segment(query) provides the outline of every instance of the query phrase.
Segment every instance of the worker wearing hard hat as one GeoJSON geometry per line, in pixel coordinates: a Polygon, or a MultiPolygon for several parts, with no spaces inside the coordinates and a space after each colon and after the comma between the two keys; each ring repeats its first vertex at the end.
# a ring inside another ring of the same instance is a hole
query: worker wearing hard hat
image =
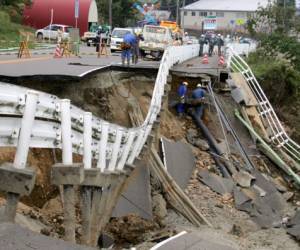
{"type": "Polygon", "coordinates": [[[203,56],[204,43],[205,44],[207,44],[208,43],[206,37],[205,39],[205,35],[203,34],[202,34],[199,40],[200,48],[199,52],[199,56],[203,56]]]}
{"type": "Polygon", "coordinates": [[[188,83],[186,82],[182,82],[179,87],[178,90],[178,94],[179,98],[177,106],[177,112],[180,117],[183,116],[183,115],[185,111],[185,106],[187,95],[187,89],[188,83]]]}
{"type": "Polygon", "coordinates": [[[194,107],[195,105],[195,112],[196,116],[200,118],[201,119],[203,115],[204,107],[204,103],[206,92],[203,88],[203,84],[202,83],[198,83],[196,88],[192,93],[192,103],[194,107]]]}
{"type": "Polygon", "coordinates": [[[218,34],[216,41],[216,44],[218,48],[218,56],[221,56],[222,54],[222,46],[224,46],[224,40],[222,38],[221,34],[218,34]]]}

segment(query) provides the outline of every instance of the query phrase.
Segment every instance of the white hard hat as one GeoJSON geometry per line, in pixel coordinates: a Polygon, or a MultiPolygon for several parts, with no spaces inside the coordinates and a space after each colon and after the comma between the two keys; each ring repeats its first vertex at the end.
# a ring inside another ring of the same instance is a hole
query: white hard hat
{"type": "Polygon", "coordinates": [[[201,88],[202,86],[201,82],[200,84],[199,82],[197,85],[197,88],[201,88]]]}
{"type": "Polygon", "coordinates": [[[184,82],[181,84],[188,85],[188,82],[184,82]]]}
{"type": "Polygon", "coordinates": [[[202,34],[201,37],[204,37],[204,34],[202,34]]]}
{"type": "Polygon", "coordinates": [[[183,33],[186,35],[189,33],[187,32],[183,33]]]}
{"type": "Polygon", "coordinates": [[[218,34],[218,36],[221,36],[221,34],[218,34]]]}

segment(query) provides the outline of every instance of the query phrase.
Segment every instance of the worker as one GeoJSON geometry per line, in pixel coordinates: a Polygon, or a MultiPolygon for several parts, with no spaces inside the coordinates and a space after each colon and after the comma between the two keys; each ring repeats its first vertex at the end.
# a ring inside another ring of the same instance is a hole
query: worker
{"type": "Polygon", "coordinates": [[[133,44],[132,51],[132,62],[133,64],[137,64],[138,62],[138,58],[140,57],[141,53],[140,54],[140,49],[139,45],[140,41],[144,41],[144,39],[141,33],[135,33],[135,43],[133,44]]]}
{"type": "Polygon", "coordinates": [[[190,44],[189,41],[190,43],[190,38],[188,34],[188,32],[184,32],[183,43],[184,44],[190,44]]]}
{"type": "Polygon", "coordinates": [[[196,116],[202,119],[204,109],[204,105],[203,101],[205,100],[206,91],[203,88],[203,86],[200,82],[199,84],[198,82],[197,87],[192,93],[192,98],[194,107],[195,105],[195,110],[196,116]]]}
{"type": "Polygon", "coordinates": [[[185,105],[187,94],[187,89],[188,83],[186,82],[182,82],[179,87],[178,89],[178,93],[179,99],[177,106],[177,112],[180,117],[182,117],[185,110],[185,105]]]}
{"type": "Polygon", "coordinates": [[[212,56],[214,49],[214,47],[216,43],[215,34],[212,34],[209,39],[208,41],[209,47],[209,56],[212,56]]]}
{"type": "Polygon", "coordinates": [[[204,44],[207,44],[207,39],[206,39],[204,34],[202,34],[199,40],[200,47],[199,54],[200,57],[204,55],[203,54],[204,44]]]}
{"type": "Polygon", "coordinates": [[[221,56],[222,54],[222,46],[224,46],[224,41],[221,36],[221,34],[218,34],[217,38],[216,39],[216,44],[218,47],[218,56],[221,56]]]}
{"type": "Polygon", "coordinates": [[[127,61],[127,65],[128,67],[130,66],[131,50],[135,43],[136,43],[136,39],[134,35],[132,33],[128,32],[124,35],[123,39],[123,43],[122,41],[121,46],[122,53],[121,54],[122,63],[123,67],[125,64],[125,60],[127,61]]]}

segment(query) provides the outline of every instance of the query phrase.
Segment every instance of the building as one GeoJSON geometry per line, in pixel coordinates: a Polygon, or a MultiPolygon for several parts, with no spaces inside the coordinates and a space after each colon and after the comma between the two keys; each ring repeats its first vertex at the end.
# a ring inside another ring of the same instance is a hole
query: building
{"type": "Polygon", "coordinates": [[[30,26],[34,28],[39,29],[44,27],[50,25],[51,21],[51,13],[53,13],[53,17],[52,24],[61,24],[68,25],[74,27],[78,27],[80,31],[80,35],[87,31],[92,23],[98,23],[98,12],[97,5],[95,0],[33,0],[30,6],[26,6],[24,10],[23,17],[23,24],[30,26]],[[75,13],[78,14],[78,18],[75,18],[75,13]],[[78,4],[75,10],[76,1],[78,4]]]}
{"type": "Polygon", "coordinates": [[[181,26],[186,29],[190,29],[203,31],[208,30],[216,30],[239,31],[245,31],[245,25],[250,16],[254,15],[254,14],[259,7],[266,7],[269,1],[267,0],[201,0],[186,6],[181,9],[181,26]]]}

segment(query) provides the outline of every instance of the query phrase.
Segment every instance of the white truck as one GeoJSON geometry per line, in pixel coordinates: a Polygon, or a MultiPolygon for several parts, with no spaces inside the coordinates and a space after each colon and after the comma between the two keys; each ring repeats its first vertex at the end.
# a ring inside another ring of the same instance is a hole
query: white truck
{"type": "Polygon", "coordinates": [[[123,41],[123,37],[124,37],[126,33],[130,32],[130,33],[134,34],[134,29],[132,28],[114,28],[111,35],[111,41],[110,45],[111,49],[111,52],[120,51],[121,51],[121,44],[123,41]]]}
{"type": "Polygon", "coordinates": [[[144,56],[151,55],[154,59],[159,60],[162,56],[164,51],[167,47],[172,45],[173,43],[172,33],[170,29],[166,27],[157,26],[151,25],[145,25],[143,29],[143,35],[144,41],[140,41],[139,45],[141,53],[144,56]]]}

